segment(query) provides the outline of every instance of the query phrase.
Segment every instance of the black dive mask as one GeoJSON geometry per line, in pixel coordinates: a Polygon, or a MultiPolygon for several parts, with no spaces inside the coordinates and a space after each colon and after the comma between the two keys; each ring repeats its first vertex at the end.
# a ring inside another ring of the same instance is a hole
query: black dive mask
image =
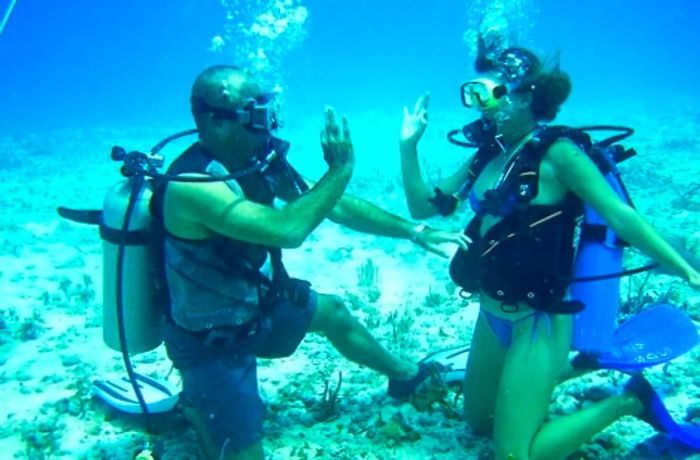
{"type": "Polygon", "coordinates": [[[227,108],[215,107],[206,102],[203,98],[195,96],[191,97],[191,104],[193,112],[206,113],[211,113],[216,119],[225,119],[240,122],[245,128],[255,132],[271,132],[277,130],[281,125],[278,114],[279,106],[276,99],[273,94],[266,93],[253,98],[248,99],[242,106],[234,108],[227,108]]]}

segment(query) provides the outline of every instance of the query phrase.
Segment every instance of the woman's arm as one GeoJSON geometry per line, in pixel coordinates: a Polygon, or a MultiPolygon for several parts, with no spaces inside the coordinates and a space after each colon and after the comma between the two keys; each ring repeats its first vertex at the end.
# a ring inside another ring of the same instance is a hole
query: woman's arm
{"type": "MultiPolygon", "coordinates": [[[[423,179],[418,159],[417,145],[427,126],[428,118],[428,112],[429,94],[425,94],[419,98],[412,113],[405,107],[400,139],[400,152],[402,179],[410,215],[416,219],[424,219],[438,215],[438,210],[429,200],[435,196],[434,188],[423,179]]],[[[468,162],[456,172],[456,173],[442,181],[438,186],[442,192],[449,195],[455,193],[468,178],[468,162]]]]}
{"type": "Polygon", "coordinates": [[[595,209],[620,238],[639,249],[659,263],[697,287],[700,276],[678,253],[675,249],[662,238],[641,216],[637,211],[622,200],[607,182],[595,164],[582,150],[569,140],[559,140],[550,147],[544,159],[553,166],[557,178],[572,192],[595,209]]]}

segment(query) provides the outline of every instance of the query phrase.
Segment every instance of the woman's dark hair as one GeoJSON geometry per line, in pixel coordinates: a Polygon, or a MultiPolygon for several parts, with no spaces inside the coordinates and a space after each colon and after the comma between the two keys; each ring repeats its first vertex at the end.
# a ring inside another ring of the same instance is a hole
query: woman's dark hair
{"type": "Polygon", "coordinates": [[[514,92],[532,92],[531,109],[537,121],[550,121],[554,120],[562,105],[571,93],[572,85],[568,74],[560,70],[558,55],[550,59],[548,64],[543,64],[530,50],[520,49],[524,54],[532,56],[535,60],[531,69],[514,92]]]}
{"type": "Polygon", "coordinates": [[[550,71],[542,71],[529,80],[527,87],[532,91],[532,101],[530,107],[536,119],[540,121],[552,121],[556,116],[561,106],[567,99],[571,91],[572,86],[568,74],[559,70],[558,65],[550,71]]]}

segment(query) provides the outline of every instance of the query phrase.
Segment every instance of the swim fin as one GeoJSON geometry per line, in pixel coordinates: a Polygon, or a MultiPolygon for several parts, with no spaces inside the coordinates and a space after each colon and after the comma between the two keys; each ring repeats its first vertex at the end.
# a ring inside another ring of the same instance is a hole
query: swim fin
{"type": "Polygon", "coordinates": [[[578,369],[613,369],[625,372],[634,372],[649,367],[667,362],[684,354],[696,346],[698,342],[698,334],[697,327],[687,315],[676,307],[666,304],[659,304],[639,313],[625,322],[615,330],[613,337],[613,347],[609,352],[598,354],[582,352],[572,360],[572,365],[578,369]]]}
{"type": "Polygon", "coordinates": [[[470,347],[463,345],[436,351],[430,354],[421,360],[422,364],[435,361],[441,364],[445,369],[441,374],[444,383],[448,384],[452,384],[460,382],[464,380],[470,347]]]}
{"type": "Polygon", "coordinates": [[[651,425],[658,431],[665,433],[672,439],[687,447],[700,451],[700,427],[698,426],[677,423],[668,411],[659,395],[642,374],[636,374],[629,380],[625,386],[625,391],[632,393],[644,404],[645,409],[640,418],[651,425]]]}
{"type": "MultiPolygon", "coordinates": [[[[116,410],[139,415],[142,411],[132,385],[126,376],[117,381],[103,380],[94,380],[93,385],[94,394],[116,410]]],[[[178,402],[179,392],[166,382],[161,382],[141,374],[135,373],[139,388],[147,406],[149,413],[157,413],[171,411],[178,402]]]]}

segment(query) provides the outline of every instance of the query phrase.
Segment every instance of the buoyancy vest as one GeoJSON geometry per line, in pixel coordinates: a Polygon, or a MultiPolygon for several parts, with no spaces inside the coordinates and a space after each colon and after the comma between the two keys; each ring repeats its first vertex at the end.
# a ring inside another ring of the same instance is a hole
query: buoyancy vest
{"type": "MultiPolygon", "coordinates": [[[[601,156],[608,156],[611,152],[602,150],[611,146],[593,144],[588,134],[581,130],[563,126],[539,127],[530,141],[505,165],[506,174],[495,189],[487,191],[476,214],[464,232],[474,241],[467,250],[458,250],[450,265],[450,273],[453,280],[467,292],[484,292],[505,304],[525,303],[536,309],[556,313],[578,313],[586,306],[580,300],[564,300],[567,289],[573,278],[575,255],[574,237],[576,226],[583,213],[584,204],[570,192],[560,204],[548,206],[533,205],[531,201],[537,196],[540,164],[549,147],[559,139],[568,138],[591,157],[604,175],[610,172],[601,156]],[[480,235],[481,223],[486,214],[497,215],[503,218],[484,234],[480,235]]],[[[482,144],[470,163],[468,179],[459,190],[456,198],[463,199],[468,196],[476,180],[489,162],[496,156],[498,146],[492,137],[482,144]]],[[[605,226],[584,223],[581,229],[581,238],[605,238],[605,226]]],[[[450,199],[437,190],[434,203],[450,199]]],[[[617,162],[629,151],[622,149],[617,162]]],[[[442,209],[455,209],[448,205],[442,209]]]]}
{"type": "MultiPolygon", "coordinates": [[[[266,296],[287,277],[281,258],[281,249],[236,240],[219,234],[203,240],[181,239],[162,228],[163,242],[162,250],[163,270],[169,293],[169,303],[166,315],[176,325],[190,331],[197,332],[223,327],[236,327],[247,323],[255,318],[260,312],[266,296]]],[[[189,173],[198,173],[221,177],[231,174],[197,142],[171,164],[167,174],[174,175],[189,173]]],[[[232,180],[226,180],[226,184],[237,194],[245,194],[240,182],[247,180],[257,180],[259,186],[254,188],[254,194],[248,193],[246,198],[265,205],[272,205],[275,197],[275,191],[262,175],[232,180]]],[[[164,207],[164,196],[169,182],[156,183],[152,202],[155,219],[162,227],[164,207]]]]}

